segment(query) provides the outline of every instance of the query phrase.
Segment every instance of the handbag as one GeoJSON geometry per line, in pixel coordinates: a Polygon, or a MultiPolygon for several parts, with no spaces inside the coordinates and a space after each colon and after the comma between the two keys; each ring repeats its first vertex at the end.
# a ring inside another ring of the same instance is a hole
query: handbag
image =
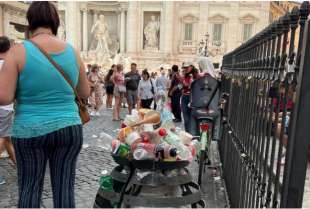
{"type": "Polygon", "coordinates": [[[51,57],[48,53],[44,50],[36,43],[31,40],[29,40],[32,44],[38,48],[41,52],[50,62],[63,77],[67,82],[73,90],[75,95],[75,101],[77,105],[79,110],[79,114],[83,125],[90,121],[90,117],[86,107],[86,105],[79,96],[72,82],[66,74],[62,69],[51,57]]]}
{"type": "Polygon", "coordinates": [[[126,93],[126,87],[123,85],[119,85],[118,88],[119,92],[122,93],[126,93]]]}

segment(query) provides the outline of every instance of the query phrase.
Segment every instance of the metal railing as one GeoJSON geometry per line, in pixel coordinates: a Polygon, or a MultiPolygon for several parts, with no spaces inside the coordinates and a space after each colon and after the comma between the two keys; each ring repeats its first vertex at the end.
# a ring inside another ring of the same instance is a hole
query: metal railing
{"type": "Polygon", "coordinates": [[[310,27],[308,17],[310,11],[309,2],[303,2],[300,8],[295,8],[236,49],[223,57],[222,71],[223,75],[222,82],[222,90],[228,97],[223,112],[223,121],[222,138],[220,144],[220,152],[223,168],[223,172],[231,207],[301,207],[303,198],[310,138],[310,27]]]}

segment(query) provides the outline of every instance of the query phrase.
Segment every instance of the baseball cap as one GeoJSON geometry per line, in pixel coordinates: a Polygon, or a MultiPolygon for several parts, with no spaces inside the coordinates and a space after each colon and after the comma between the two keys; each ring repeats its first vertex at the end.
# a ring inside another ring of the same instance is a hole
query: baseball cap
{"type": "Polygon", "coordinates": [[[186,68],[190,66],[193,66],[193,63],[188,61],[187,62],[183,62],[182,64],[182,68],[186,68]]]}

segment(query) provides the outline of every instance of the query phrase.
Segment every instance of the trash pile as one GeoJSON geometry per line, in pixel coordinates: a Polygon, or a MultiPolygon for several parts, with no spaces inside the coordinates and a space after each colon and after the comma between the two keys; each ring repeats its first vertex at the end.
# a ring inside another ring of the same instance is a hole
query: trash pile
{"type": "Polygon", "coordinates": [[[133,110],[131,115],[126,116],[121,128],[118,133],[116,139],[113,139],[111,144],[112,150],[112,155],[128,159],[129,160],[149,160],[165,162],[187,161],[191,162],[196,155],[200,147],[200,143],[196,140],[192,140],[193,136],[188,133],[175,126],[172,121],[173,117],[169,111],[164,109],[160,112],[148,109],[141,109],[139,110],[133,110]]]}

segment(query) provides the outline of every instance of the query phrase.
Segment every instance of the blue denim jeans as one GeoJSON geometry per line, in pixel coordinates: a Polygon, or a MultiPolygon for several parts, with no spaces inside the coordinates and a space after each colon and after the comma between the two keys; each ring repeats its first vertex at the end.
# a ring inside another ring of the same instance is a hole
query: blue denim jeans
{"type": "Polygon", "coordinates": [[[181,107],[183,118],[185,131],[188,132],[190,131],[190,122],[191,114],[191,110],[188,106],[190,101],[190,96],[188,95],[182,95],[181,100],[181,107]]]}

